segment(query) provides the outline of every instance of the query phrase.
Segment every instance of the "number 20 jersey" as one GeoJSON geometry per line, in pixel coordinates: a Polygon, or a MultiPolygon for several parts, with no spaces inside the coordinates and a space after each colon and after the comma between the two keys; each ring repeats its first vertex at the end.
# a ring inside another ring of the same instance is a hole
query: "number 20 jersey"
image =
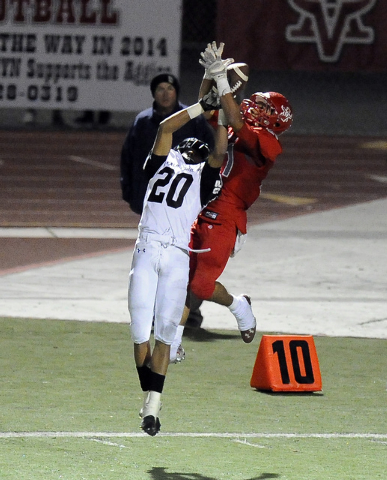
{"type": "Polygon", "coordinates": [[[160,159],[166,159],[150,179],[144,201],[144,207],[139,226],[140,233],[151,233],[173,237],[176,241],[176,245],[182,248],[187,248],[190,240],[190,230],[191,226],[204,206],[210,201],[216,198],[219,193],[221,184],[220,169],[212,168],[207,163],[193,164],[186,164],[180,152],[172,150],[166,158],[153,155],[148,160],[144,170],[152,173],[152,165],[160,159]]]}

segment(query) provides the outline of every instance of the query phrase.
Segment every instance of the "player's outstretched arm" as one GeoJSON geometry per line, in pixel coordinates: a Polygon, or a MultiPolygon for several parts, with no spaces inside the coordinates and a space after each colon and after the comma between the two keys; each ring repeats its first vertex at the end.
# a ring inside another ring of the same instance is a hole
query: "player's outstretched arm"
{"type": "Polygon", "coordinates": [[[214,110],[218,110],[220,107],[220,103],[217,89],[214,83],[214,77],[213,73],[214,69],[214,62],[221,69],[226,69],[229,64],[233,62],[232,58],[222,60],[221,57],[225,43],[220,43],[219,47],[216,46],[216,41],[208,44],[205,50],[200,54],[202,59],[199,59],[199,63],[203,66],[205,70],[199,91],[199,100],[205,111],[210,113],[204,115],[209,119],[214,110]],[[211,66],[211,69],[207,68],[211,66]]]}
{"type": "Polygon", "coordinates": [[[173,133],[186,124],[190,120],[202,114],[204,111],[199,102],[166,118],[160,123],[153,148],[153,153],[160,156],[164,156],[168,154],[172,146],[172,137],[173,133]]]}
{"type": "Polygon", "coordinates": [[[228,146],[228,137],[227,126],[220,123],[216,130],[215,135],[215,145],[214,149],[211,153],[208,160],[208,164],[213,168],[221,168],[228,146]]]}
{"type": "Polygon", "coordinates": [[[215,80],[222,108],[227,119],[228,124],[232,127],[234,131],[239,131],[243,125],[243,120],[240,111],[239,106],[235,100],[228,82],[227,73],[227,66],[234,61],[231,59],[222,60],[221,57],[225,43],[220,43],[218,48],[215,41],[211,44],[208,44],[206,50],[201,54],[203,59],[198,61],[205,69],[205,77],[215,80]]]}
{"type": "Polygon", "coordinates": [[[231,93],[227,93],[226,95],[222,95],[220,98],[221,105],[228,123],[232,127],[234,132],[238,132],[242,127],[244,123],[240,110],[239,106],[231,93]]]}
{"type": "Polygon", "coordinates": [[[208,71],[207,66],[212,64],[212,62],[216,60],[216,55],[218,54],[220,59],[224,47],[224,43],[221,43],[218,49],[214,52],[213,45],[209,43],[206,48],[201,54],[201,59],[199,59],[199,63],[204,67],[204,75],[199,89],[199,93],[198,100],[202,99],[205,95],[209,93],[213,85],[213,79],[212,75],[208,71]]]}

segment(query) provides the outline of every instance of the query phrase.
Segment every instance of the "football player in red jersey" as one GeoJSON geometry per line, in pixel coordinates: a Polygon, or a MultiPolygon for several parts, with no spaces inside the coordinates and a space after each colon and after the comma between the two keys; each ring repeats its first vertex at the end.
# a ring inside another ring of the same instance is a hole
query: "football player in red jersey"
{"type": "MultiPolygon", "coordinates": [[[[282,153],[282,147],[277,137],[292,125],[292,109],[287,99],[277,92],[256,93],[238,105],[231,91],[226,72],[221,56],[225,44],[218,45],[214,42],[207,47],[199,61],[206,69],[200,92],[202,96],[211,89],[215,80],[221,105],[219,117],[224,124],[229,126],[229,147],[221,169],[223,184],[222,194],[202,211],[192,227],[191,249],[211,249],[208,253],[191,254],[190,267],[190,299],[177,334],[182,336],[185,319],[189,311],[188,307],[194,309],[197,302],[203,299],[227,306],[236,318],[243,340],[247,343],[251,342],[255,336],[256,325],[249,296],[245,295],[234,296],[217,280],[225,268],[229,258],[235,254],[243,237],[247,232],[247,210],[259,197],[261,184],[273,166],[278,155],[282,153]]],[[[171,353],[181,342],[181,337],[175,339],[171,353]]]]}

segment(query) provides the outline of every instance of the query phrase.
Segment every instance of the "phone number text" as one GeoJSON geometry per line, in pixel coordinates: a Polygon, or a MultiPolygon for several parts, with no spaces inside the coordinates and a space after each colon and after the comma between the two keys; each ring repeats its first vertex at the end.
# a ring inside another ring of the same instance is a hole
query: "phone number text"
{"type": "Polygon", "coordinates": [[[18,88],[18,85],[12,83],[8,84],[4,84],[0,83],[0,101],[5,100],[12,101],[21,98],[25,98],[29,101],[33,102],[37,101],[48,102],[53,102],[60,103],[64,101],[71,102],[76,102],[78,99],[78,88],[75,86],[66,86],[68,87],[45,85],[36,85],[32,84],[23,89],[18,88]]]}

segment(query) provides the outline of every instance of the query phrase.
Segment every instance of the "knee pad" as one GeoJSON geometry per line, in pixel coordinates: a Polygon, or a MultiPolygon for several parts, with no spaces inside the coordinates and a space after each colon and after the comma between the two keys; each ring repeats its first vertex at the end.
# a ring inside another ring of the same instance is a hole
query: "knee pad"
{"type": "Polygon", "coordinates": [[[176,335],[177,328],[180,322],[180,318],[176,318],[176,320],[172,321],[169,319],[161,319],[160,317],[155,320],[154,327],[154,338],[159,341],[167,345],[171,345],[176,335]]]}
{"type": "Polygon", "coordinates": [[[137,344],[141,344],[148,341],[150,339],[151,333],[151,328],[141,323],[139,324],[135,323],[131,323],[130,326],[132,341],[137,344]]]}

